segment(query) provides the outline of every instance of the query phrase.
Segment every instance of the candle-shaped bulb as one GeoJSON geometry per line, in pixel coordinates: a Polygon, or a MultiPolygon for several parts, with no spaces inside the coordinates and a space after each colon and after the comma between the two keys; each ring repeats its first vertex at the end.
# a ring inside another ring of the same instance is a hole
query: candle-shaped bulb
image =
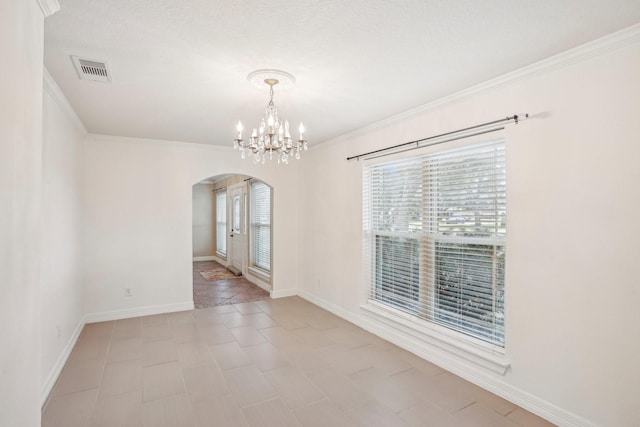
{"type": "Polygon", "coordinates": [[[291,137],[290,133],[289,124],[288,120],[285,120],[284,128],[285,138],[290,139],[291,137]]]}
{"type": "Polygon", "coordinates": [[[299,139],[302,140],[304,139],[303,136],[305,129],[303,123],[301,122],[299,127],[300,137],[299,139]]]}
{"type": "Polygon", "coordinates": [[[242,138],[242,132],[243,128],[241,122],[242,121],[239,121],[236,128],[238,132],[238,138],[236,139],[241,140],[242,138]]]}

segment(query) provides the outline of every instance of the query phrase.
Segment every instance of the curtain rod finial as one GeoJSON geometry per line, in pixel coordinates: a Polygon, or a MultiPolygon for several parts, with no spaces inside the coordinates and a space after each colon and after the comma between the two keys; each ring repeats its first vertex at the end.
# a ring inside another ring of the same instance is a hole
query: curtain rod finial
{"type": "Polygon", "coordinates": [[[520,120],[524,120],[529,118],[529,114],[527,113],[523,113],[525,114],[516,114],[512,117],[517,125],[520,120]]]}

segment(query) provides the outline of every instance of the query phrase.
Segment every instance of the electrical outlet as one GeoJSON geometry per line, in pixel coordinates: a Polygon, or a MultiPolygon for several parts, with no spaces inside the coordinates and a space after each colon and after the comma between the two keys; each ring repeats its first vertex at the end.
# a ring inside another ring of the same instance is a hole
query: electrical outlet
{"type": "Polygon", "coordinates": [[[133,295],[133,289],[131,288],[124,288],[124,296],[127,297],[132,297],[133,295]]]}

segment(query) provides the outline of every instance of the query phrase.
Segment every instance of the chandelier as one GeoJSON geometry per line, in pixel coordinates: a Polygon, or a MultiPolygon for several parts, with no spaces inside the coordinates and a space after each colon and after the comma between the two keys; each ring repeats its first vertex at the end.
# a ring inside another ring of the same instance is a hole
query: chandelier
{"type": "Polygon", "coordinates": [[[300,158],[300,152],[309,148],[304,137],[305,126],[300,122],[299,129],[299,136],[297,140],[291,137],[289,120],[282,121],[278,115],[278,110],[273,101],[274,93],[274,86],[280,84],[286,88],[292,86],[295,81],[294,77],[288,73],[278,70],[257,70],[248,75],[248,80],[258,87],[269,86],[270,99],[266,109],[265,115],[262,119],[258,128],[253,128],[248,141],[243,140],[242,135],[243,127],[240,120],[237,125],[237,137],[233,142],[234,149],[239,149],[243,159],[248,156],[253,159],[254,163],[264,163],[267,157],[271,160],[276,156],[278,163],[288,163],[289,157],[300,158]]]}

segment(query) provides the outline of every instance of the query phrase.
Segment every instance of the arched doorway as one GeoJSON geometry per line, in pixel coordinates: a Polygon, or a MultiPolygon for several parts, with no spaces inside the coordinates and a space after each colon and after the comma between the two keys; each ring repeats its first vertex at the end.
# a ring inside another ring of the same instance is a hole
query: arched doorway
{"type": "Polygon", "coordinates": [[[271,289],[272,197],[272,189],[268,184],[249,176],[233,174],[226,174],[208,178],[193,185],[192,235],[194,304],[196,308],[202,308],[254,301],[269,298],[271,289]]]}

